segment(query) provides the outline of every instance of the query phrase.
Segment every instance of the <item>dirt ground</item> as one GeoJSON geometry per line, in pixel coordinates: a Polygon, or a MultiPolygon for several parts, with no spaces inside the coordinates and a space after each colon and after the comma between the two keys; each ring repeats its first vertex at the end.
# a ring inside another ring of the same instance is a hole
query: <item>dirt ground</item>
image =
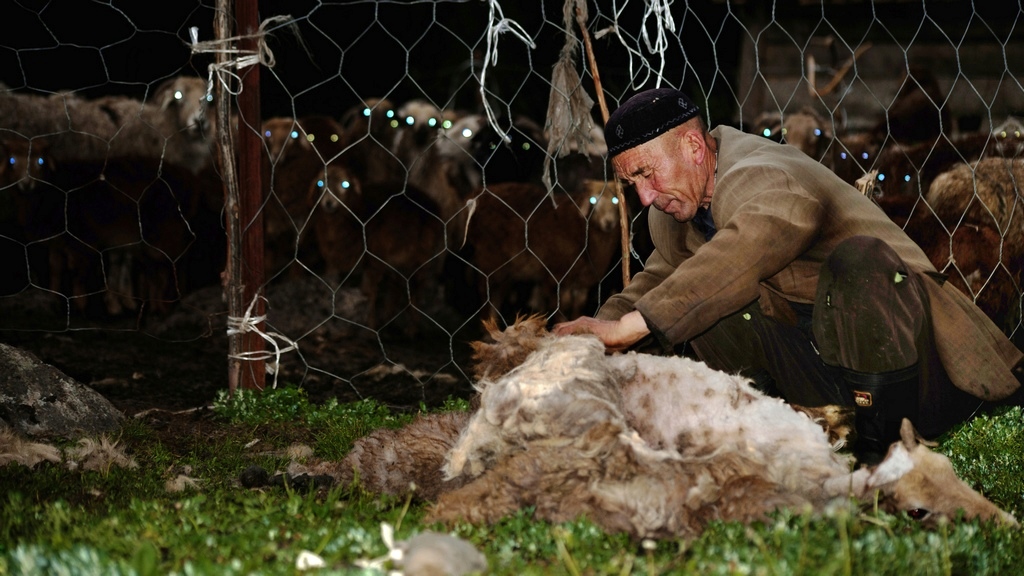
{"type": "MultiPolygon", "coordinates": [[[[166,314],[151,313],[144,309],[117,318],[88,316],[68,310],[68,302],[40,291],[0,298],[0,341],[26,350],[101,394],[128,417],[143,417],[167,435],[193,434],[210,429],[209,407],[219,391],[228,389],[227,309],[219,287],[210,287],[185,297],[166,314]]],[[[469,377],[469,341],[479,338],[479,325],[442,308],[430,311],[431,319],[417,319],[417,336],[409,338],[404,331],[410,316],[405,314],[377,334],[364,326],[361,311],[365,303],[356,289],[329,289],[320,282],[295,281],[271,285],[267,291],[268,304],[267,331],[283,349],[293,340],[299,348],[281,354],[277,386],[294,385],[304,387],[310,400],[318,403],[332,397],[344,402],[373,397],[398,410],[440,405],[447,397],[467,397],[473,392],[469,377]]],[[[267,386],[274,385],[274,376],[267,374],[267,386]]]]}

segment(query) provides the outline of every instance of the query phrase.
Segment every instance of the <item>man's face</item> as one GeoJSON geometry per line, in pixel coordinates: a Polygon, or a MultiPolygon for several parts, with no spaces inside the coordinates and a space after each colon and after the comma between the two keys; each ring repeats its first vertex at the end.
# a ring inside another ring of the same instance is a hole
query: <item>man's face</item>
{"type": "Polygon", "coordinates": [[[701,205],[707,205],[710,200],[706,195],[709,174],[705,166],[697,166],[694,161],[693,143],[680,131],[672,130],[650,141],[620,153],[612,159],[613,169],[626,185],[634,188],[644,206],[653,206],[671,216],[679,222],[686,222],[692,219],[701,205]]]}

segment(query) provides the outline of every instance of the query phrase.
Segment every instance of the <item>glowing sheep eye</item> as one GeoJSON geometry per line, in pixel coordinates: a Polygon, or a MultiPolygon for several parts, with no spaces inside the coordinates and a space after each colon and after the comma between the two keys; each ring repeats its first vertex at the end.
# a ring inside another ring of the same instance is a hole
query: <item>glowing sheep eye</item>
{"type": "Polygon", "coordinates": [[[363,113],[363,114],[365,117],[369,117],[371,114],[371,109],[369,108],[364,108],[363,113]]]}
{"type": "Polygon", "coordinates": [[[617,205],[619,202],[619,200],[617,196],[613,196],[612,199],[612,203],[613,205],[617,205]]]}
{"type": "Polygon", "coordinates": [[[789,133],[787,128],[782,128],[781,131],[782,135],[784,136],[789,133]]]}
{"type": "Polygon", "coordinates": [[[877,177],[877,180],[880,181],[880,182],[885,180],[885,174],[880,173],[877,177]]]}
{"type": "Polygon", "coordinates": [[[814,135],[817,136],[821,136],[822,134],[822,133],[821,129],[815,129],[814,131],[814,135]]]}
{"type": "Polygon", "coordinates": [[[307,141],[312,142],[315,140],[315,135],[313,134],[308,134],[306,137],[307,141]]]}
{"type": "Polygon", "coordinates": [[[342,189],[346,189],[350,188],[351,185],[349,181],[345,180],[344,179],[341,183],[341,185],[342,189]]]}
{"type": "Polygon", "coordinates": [[[526,151],[530,150],[531,146],[529,142],[522,144],[522,148],[525,152],[526,151]]]}
{"type": "Polygon", "coordinates": [[[318,188],[323,188],[325,185],[324,181],[322,179],[318,179],[317,184],[316,184],[318,188]]]}
{"type": "Polygon", "coordinates": [[[442,127],[445,129],[450,129],[453,125],[452,121],[448,120],[444,120],[442,123],[442,127]]]}
{"type": "Polygon", "coordinates": [[[181,91],[179,90],[174,93],[174,99],[179,100],[183,99],[183,95],[181,91]]]}
{"type": "Polygon", "coordinates": [[[847,155],[845,152],[841,152],[843,153],[840,153],[840,158],[843,160],[847,159],[847,155]]]}
{"type": "Polygon", "coordinates": [[[398,120],[394,119],[392,119],[390,123],[390,125],[392,128],[396,128],[400,125],[399,124],[398,120]]]}
{"type": "Polygon", "coordinates": [[[264,133],[264,136],[268,138],[271,136],[271,132],[270,130],[266,130],[264,133]]]}
{"type": "Polygon", "coordinates": [[[869,158],[869,154],[867,152],[863,152],[861,155],[862,159],[866,160],[869,158]]]}
{"type": "Polygon", "coordinates": [[[331,142],[338,142],[339,138],[340,137],[336,134],[332,134],[330,137],[331,142]]]}
{"type": "Polygon", "coordinates": [[[590,204],[595,205],[598,201],[597,197],[593,196],[592,195],[589,199],[590,204]]]}
{"type": "Polygon", "coordinates": [[[473,134],[472,130],[468,128],[464,128],[462,132],[462,136],[466,138],[471,138],[473,134]]]}
{"type": "Polygon", "coordinates": [[[415,119],[411,116],[407,116],[405,120],[406,124],[411,126],[415,123],[415,119]]]}
{"type": "Polygon", "coordinates": [[[765,128],[762,133],[764,137],[768,137],[771,135],[771,131],[769,128],[765,128]]]}
{"type": "Polygon", "coordinates": [[[389,110],[386,112],[386,116],[389,118],[394,118],[395,114],[393,110],[389,110]]]}
{"type": "Polygon", "coordinates": [[[298,138],[298,132],[293,130],[290,134],[290,136],[293,140],[294,139],[298,138]]]}
{"type": "Polygon", "coordinates": [[[1014,134],[1015,137],[1019,138],[1021,137],[1021,133],[1018,129],[1018,131],[1015,131],[1014,134]]]}
{"type": "Polygon", "coordinates": [[[206,96],[206,100],[207,102],[211,102],[213,101],[213,97],[212,94],[210,94],[206,96]]]}
{"type": "Polygon", "coordinates": [[[430,118],[427,123],[429,127],[435,127],[437,124],[437,119],[433,118],[430,118]]]}
{"type": "Polygon", "coordinates": [[[1004,138],[1008,137],[1006,131],[1002,131],[1001,133],[1000,131],[999,137],[1004,138]]]}
{"type": "Polygon", "coordinates": [[[44,159],[41,157],[40,156],[37,160],[37,165],[42,166],[44,163],[44,159]]]}
{"type": "Polygon", "coordinates": [[[14,164],[15,166],[16,161],[15,157],[11,156],[10,158],[9,156],[9,164],[13,166],[14,164]]]}
{"type": "Polygon", "coordinates": [[[911,180],[911,176],[912,175],[908,174],[904,176],[904,181],[906,182],[910,182],[911,180]]]}

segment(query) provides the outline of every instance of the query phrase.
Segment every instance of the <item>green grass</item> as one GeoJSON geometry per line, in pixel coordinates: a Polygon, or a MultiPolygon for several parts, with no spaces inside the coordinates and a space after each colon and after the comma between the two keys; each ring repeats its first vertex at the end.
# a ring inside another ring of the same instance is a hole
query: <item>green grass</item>
{"type": "MultiPolygon", "coordinates": [[[[388,551],[381,534],[381,522],[395,526],[398,541],[441,526],[423,524],[424,506],[403,499],[373,497],[355,489],[292,491],[284,489],[248,490],[238,485],[238,472],[254,463],[272,470],[287,463],[277,451],[296,441],[309,442],[319,457],[336,458],[346,453],[355,439],[380,426],[401,426],[412,414],[394,414],[376,402],[310,404],[300,389],[286,388],[216,400],[215,411],[224,431],[165,444],[159,434],[136,421],[126,425],[118,438],[141,465],[136,470],[112,469],[108,473],[72,472],[50,464],[31,470],[15,465],[0,468],[0,574],[269,574],[297,574],[296,559],[302,550],[318,554],[328,565],[314,574],[374,574],[382,571],[358,567],[357,561],[383,558],[388,551]],[[186,467],[200,480],[199,489],[169,494],[164,481],[186,467]],[[262,451],[245,446],[256,438],[262,451]]],[[[1024,532],[977,522],[961,522],[926,531],[907,517],[845,508],[821,519],[785,510],[763,524],[712,523],[697,540],[637,543],[622,535],[606,534],[585,520],[555,525],[535,520],[527,509],[493,526],[459,525],[451,532],[485,552],[493,574],[815,574],[1010,574],[1024,565],[1024,532]]],[[[960,475],[1005,509],[1019,516],[1024,509],[1024,417],[1019,407],[977,419],[942,438],[938,449],[950,456],[960,475]]],[[[453,401],[441,409],[466,409],[465,402],[453,401]]]]}

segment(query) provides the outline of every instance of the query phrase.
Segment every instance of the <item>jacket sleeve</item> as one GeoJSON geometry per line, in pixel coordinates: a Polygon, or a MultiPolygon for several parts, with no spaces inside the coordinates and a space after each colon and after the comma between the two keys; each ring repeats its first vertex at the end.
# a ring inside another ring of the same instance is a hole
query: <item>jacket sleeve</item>
{"type": "Polygon", "coordinates": [[[630,279],[630,283],[621,292],[610,297],[600,308],[596,317],[603,320],[616,320],[635,309],[635,302],[645,294],[657,286],[669,275],[674,271],[675,267],[666,260],[656,248],[645,262],[644,269],[636,274],[630,279]]]}

